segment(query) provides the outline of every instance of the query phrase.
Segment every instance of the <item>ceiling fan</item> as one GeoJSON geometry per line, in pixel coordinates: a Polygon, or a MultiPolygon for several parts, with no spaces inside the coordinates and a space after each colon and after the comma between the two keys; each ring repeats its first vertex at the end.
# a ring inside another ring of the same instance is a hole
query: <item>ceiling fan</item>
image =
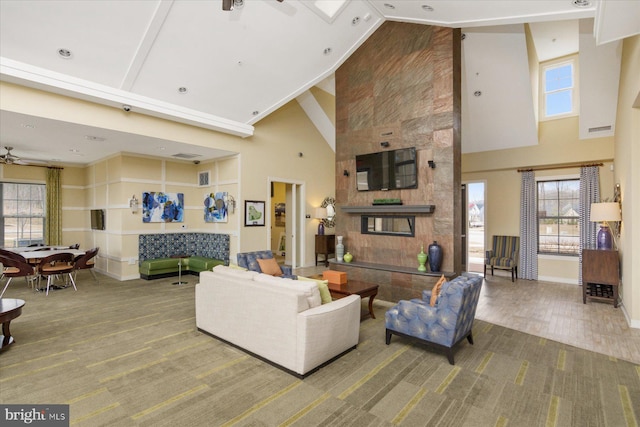
{"type": "MultiPolygon", "coordinates": [[[[222,10],[225,11],[230,11],[234,9],[234,7],[237,8],[241,8],[244,4],[244,0],[222,0],[222,10]]],[[[277,0],[278,2],[282,2],[284,0],[277,0]]]]}
{"type": "Polygon", "coordinates": [[[46,164],[46,162],[35,160],[30,160],[24,159],[11,153],[14,147],[8,146],[3,147],[7,150],[6,154],[0,154],[0,164],[17,165],[27,165],[42,164],[46,164]]]}

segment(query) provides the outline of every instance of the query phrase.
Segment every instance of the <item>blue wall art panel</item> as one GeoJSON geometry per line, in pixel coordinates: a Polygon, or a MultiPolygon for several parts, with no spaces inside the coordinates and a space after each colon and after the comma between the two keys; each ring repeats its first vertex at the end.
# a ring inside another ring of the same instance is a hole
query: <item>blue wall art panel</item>
{"type": "Polygon", "coordinates": [[[213,222],[215,223],[220,222],[224,223],[228,222],[228,192],[217,192],[215,193],[209,193],[204,196],[204,220],[209,223],[213,222]]]}
{"type": "Polygon", "coordinates": [[[167,222],[184,222],[184,193],[178,193],[148,192],[143,192],[142,202],[143,212],[142,218],[144,223],[167,222]]]}

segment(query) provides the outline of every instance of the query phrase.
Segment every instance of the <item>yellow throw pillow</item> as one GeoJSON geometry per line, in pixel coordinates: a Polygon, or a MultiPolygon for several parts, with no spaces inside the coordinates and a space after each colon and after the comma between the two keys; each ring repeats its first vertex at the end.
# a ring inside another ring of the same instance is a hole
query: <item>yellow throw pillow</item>
{"type": "Polygon", "coordinates": [[[256,259],[259,265],[262,273],[269,275],[276,276],[282,276],[283,272],[277,262],[274,258],[269,258],[265,259],[256,259]]]}
{"type": "Polygon", "coordinates": [[[438,297],[441,291],[442,285],[446,282],[446,278],[443,274],[441,277],[434,286],[432,290],[432,292],[430,300],[430,306],[435,306],[438,297]]]}
{"type": "Polygon", "coordinates": [[[332,302],[332,298],[328,286],[328,280],[324,280],[309,278],[301,276],[298,276],[298,280],[303,281],[311,281],[316,282],[319,291],[321,296],[322,304],[324,304],[332,302]]]}
{"type": "Polygon", "coordinates": [[[235,270],[248,271],[248,269],[240,266],[239,265],[230,263],[229,266],[231,268],[235,270]]]}

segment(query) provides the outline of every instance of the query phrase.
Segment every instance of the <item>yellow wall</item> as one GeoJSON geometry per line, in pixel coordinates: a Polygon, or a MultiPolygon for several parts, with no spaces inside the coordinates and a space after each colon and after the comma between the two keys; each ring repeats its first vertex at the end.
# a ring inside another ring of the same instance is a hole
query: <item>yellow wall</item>
{"type": "MultiPolygon", "coordinates": [[[[541,167],[549,167],[578,162],[590,163],[595,162],[605,163],[600,169],[600,180],[601,198],[613,198],[614,179],[611,167],[614,154],[614,141],[612,137],[583,140],[578,140],[578,117],[541,122],[539,126],[539,144],[535,146],[468,154],[462,156],[462,182],[484,181],[486,186],[485,215],[485,242],[489,242],[492,235],[520,235],[520,224],[519,220],[521,177],[518,168],[541,167]]],[[[538,258],[538,274],[540,280],[578,284],[578,260],[570,257],[545,255],[538,258]]],[[[535,172],[536,178],[557,179],[579,177],[579,168],[557,168],[535,172]]]]}
{"type": "Polygon", "coordinates": [[[640,218],[640,193],[639,189],[640,179],[640,105],[640,36],[635,36],[624,40],[623,47],[620,84],[617,113],[615,139],[615,169],[616,181],[620,183],[622,206],[622,212],[621,235],[619,243],[622,269],[622,285],[621,290],[623,301],[623,310],[632,327],[640,328],[640,266],[638,262],[640,258],[640,227],[637,223],[640,218]]]}
{"type": "MultiPolygon", "coordinates": [[[[298,261],[299,265],[314,265],[314,239],[317,223],[303,217],[327,197],[335,194],[334,166],[335,154],[296,102],[290,102],[255,125],[255,135],[243,138],[134,113],[124,114],[121,110],[7,83],[0,81],[0,107],[5,110],[116,130],[236,152],[237,156],[222,161],[194,165],[188,162],[165,161],[123,153],[88,166],[74,173],[73,185],[84,188],[65,188],[64,192],[75,192],[69,201],[63,198],[63,222],[67,216],[82,217],[82,227],[74,221],[65,223],[70,227],[63,230],[63,237],[86,235],[83,247],[100,246],[106,265],[99,269],[120,279],[132,277],[137,273],[137,265],[128,265],[131,258],[137,258],[137,237],[140,232],[181,231],[180,224],[142,224],[138,214],[132,216],[127,203],[134,193],[139,198],[143,191],[184,192],[187,211],[185,223],[189,231],[202,230],[231,234],[231,261],[237,252],[260,250],[270,247],[270,227],[243,227],[244,200],[263,200],[270,205],[270,191],[269,180],[294,182],[303,187],[304,200],[298,213],[305,253],[304,259],[298,261]],[[209,189],[197,187],[197,172],[211,169],[211,191],[228,191],[237,201],[236,213],[230,215],[228,224],[205,224],[203,218],[203,196],[209,189]],[[88,213],[80,213],[79,200],[84,209],[98,208],[107,210],[106,229],[103,233],[89,231],[88,213]]],[[[17,167],[11,178],[26,181],[33,179],[27,167],[17,167]]]]}

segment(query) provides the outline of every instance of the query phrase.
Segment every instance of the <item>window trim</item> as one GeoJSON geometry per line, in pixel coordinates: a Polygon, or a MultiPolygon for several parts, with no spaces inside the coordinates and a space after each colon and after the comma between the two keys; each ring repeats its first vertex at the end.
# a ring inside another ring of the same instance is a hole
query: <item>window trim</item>
{"type": "Polygon", "coordinates": [[[579,114],[579,82],[578,55],[574,54],[569,56],[547,61],[540,63],[540,67],[541,71],[539,75],[540,76],[539,89],[539,121],[546,121],[578,116],[579,114]],[[552,115],[546,115],[546,97],[547,93],[545,89],[546,83],[545,75],[547,70],[551,68],[555,68],[564,66],[570,64],[572,65],[572,112],[552,115]]]}
{"type": "MultiPolygon", "coordinates": [[[[535,178],[536,184],[536,224],[539,230],[540,226],[539,207],[539,200],[538,185],[542,182],[573,181],[580,180],[580,175],[559,175],[557,176],[541,176],[535,178]]],[[[556,257],[556,259],[565,258],[575,258],[579,257],[579,251],[575,253],[543,252],[540,251],[540,234],[538,230],[537,236],[536,249],[536,253],[539,259],[542,259],[539,257],[556,257]]],[[[580,227],[580,218],[578,214],[578,227],[580,227]]],[[[578,238],[580,235],[580,230],[578,230],[578,238]]]]}

